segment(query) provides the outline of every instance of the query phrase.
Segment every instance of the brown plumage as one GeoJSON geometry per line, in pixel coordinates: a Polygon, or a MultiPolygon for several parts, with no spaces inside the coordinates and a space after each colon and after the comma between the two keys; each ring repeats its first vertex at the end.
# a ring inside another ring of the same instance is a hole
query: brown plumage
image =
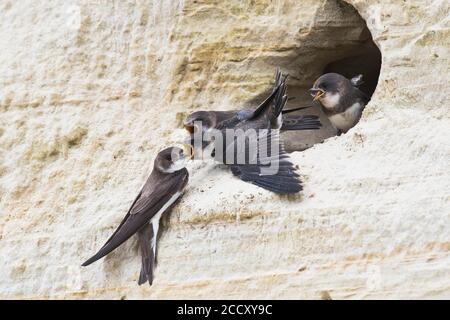
{"type": "Polygon", "coordinates": [[[159,220],[162,214],[169,212],[170,210],[182,196],[182,192],[188,181],[189,175],[187,169],[182,167],[182,163],[187,157],[181,149],[172,147],[164,150],[159,153],[155,160],[153,169],[149,177],[117,229],[98,252],[92,257],[81,265],[86,266],[94,262],[108,254],[122,244],[134,234],[138,232],[140,249],[142,256],[142,266],[138,284],[148,281],[151,286],[153,279],[153,273],[156,261],[156,242],[158,235],[159,220]]]}
{"type": "Polygon", "coordinates": [[[339,134],[344,133],[357,124],[361,116],[365,106],[369,101],[368,97],[356,87],[362,83],[362,75],[358,75],[350,80],[339,74],[335,73],[327,73],[318,78],[311,89],[309,90],[314,99],[319,101],[322,110],[327,116],[332,124],[336,129],[339,134]]]}
{"type": "MultiPolygon", "coordinates": [[[[223,146],[223,150],[214,149],[214,154],[216,161],[221,161],[229,166],[233,174],[242,180],[259,186],[276,193],[298,193],[302,188],[300,179],[284,148],[283,143],[279,135],[279,130],[283,128],[283,120],[282,111],[287,101],[286,86],[286,77],[277,69],[275,80],[275,87],[271,94],[254,110],[247,109],[241,110],[209,112],[201,111],[188,116],[184,124],[191,133],[195,130],[195,121],[202,121],[202,132],[218,134],[223,137],[222,141],[227,142],[223,146]],[[238,146],[237,137],[233,141],[228,141],[224,138],[228,129],[232,129],[236,132],[250,132],[254,130],[263,135],[258,136],[256,143],[250,143],[249,137],[245,137],[245,146],[238,146]],[[279,144],[275,154],[265,155],[260,152],[259,147],[270,144],[275,143],[279,144]],[[232,149],[241,147],[240,151],[233,153],[235,157],[232,161],[228,161],[225,157],[232,149]],[[236,161],[238,157],[245,158],[250,161],[244,162],[236,161]],[[276,169],[268,174],[268,170],[273,165],[276,169]]],[[[291,121],[291,125],[304,129],[314,129],[320,126],[318,119],[303,117],[300,122],[291,121]]],[[[202,148],[209,144],[202,141],[202,148]]]]}

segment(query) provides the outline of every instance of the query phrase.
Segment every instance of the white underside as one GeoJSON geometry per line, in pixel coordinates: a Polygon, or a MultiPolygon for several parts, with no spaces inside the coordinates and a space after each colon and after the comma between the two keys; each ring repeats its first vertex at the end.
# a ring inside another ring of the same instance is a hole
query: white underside
{"type": "Polygon", "coordinates": [[[151,218],[150,222],[152,226],[153,232],[153,237],[151,241],[151,245],[153,250],[154,256],[155,258],[156,256],[156,244],[159,227],[159,224],[161,216],[182,194],[181,192],[178,192],[173,195],[155,215],[151,218]]]}
{"type": "Polygon", "coordinates": [[[328,109],[332,109],[336,107],[338,104],[340,100],[340,95],[337,93],[327,93],[322,97],[321,96],[320,101],[323,106],[328,109]]]}
{"type": "Polygon", "coordinates": [[[356,125],[360,118],[362,113],[363,106],[359,103],[355,103],[345,111],[341,113],[329,116],[329,119],[335,128],[340,130],[346,132],[351,128],[356,125]]]}
{"type": "Polygon", "coordinates": [[[277,118],[276,127],[275,129],[280,129],[282,125],[282,115],[280,112],[280,114],[277,118]]]}

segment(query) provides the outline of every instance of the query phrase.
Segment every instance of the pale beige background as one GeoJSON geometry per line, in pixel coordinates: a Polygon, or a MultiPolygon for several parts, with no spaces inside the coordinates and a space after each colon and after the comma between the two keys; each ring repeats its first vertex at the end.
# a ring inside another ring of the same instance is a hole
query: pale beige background
{"type": "Polygon", "coordinates": [[[0,298],[326,298],[450,298],[450,232],[449,59],[450,29],[448,1],[349,0],[365,20],[384,58],[378,87],[359,124],[346,135],[330,139],[292,157],[302,173],[305,189],[298,197],[280,197],[233,178],[226,169],[202,162],[191,165],[191,180],[184,198],[163,227],[154,286],[137,286],[140,264],[135,237],[104,260],[82,269],[79,265],[100,247],[120,221],[147,176],[157,150],[179,141],[185,132],[179,126],[184,114],[193,110],[234,108],[261,96],[269,89],[276,65],[293,75],[289,84],[301,92],[334,52],[338,55],[342,42],[355,40],[361,33],[359,17],[348,18],[335,1],[261,1],[109,1],[103,0],[81,1],[0,1],[0,298]]]}

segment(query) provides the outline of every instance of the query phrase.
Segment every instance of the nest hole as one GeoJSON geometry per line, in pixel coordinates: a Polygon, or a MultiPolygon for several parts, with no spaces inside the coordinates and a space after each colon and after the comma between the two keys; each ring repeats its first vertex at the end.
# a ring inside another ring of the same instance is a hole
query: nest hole
{"type": "MultiPolygon", "coordinates": [[[[275,65],[281,66],[282,70],[289,74],[288,85],[288,96],[296,98],[288,101],[287,108],[312,105],[312,100],[309,95],[308,90],[317,78],[323,74],[331,72],[339,73],[350,79],[355,75],[362,74],[364,82],[359,88],[370,97],[375,91],[380,73],[382,57],[380,51],[374,42],[371,34],[364,20],[353,6],[343,1],[337,0],[329,0],[322,5],[318,11],[313,25],[306,27],[300,27],[298,39],[299,43],[298,48],[292,54],[273,61],[275,65]]],[[[314,114],[319,116],[323,126],[320,130],[309,131],[287,132],[283,134],[287,151],[303,150],[332,136],[336,135],[336,131],[317,104],[312,107],[298,114],[314,114]]]]}

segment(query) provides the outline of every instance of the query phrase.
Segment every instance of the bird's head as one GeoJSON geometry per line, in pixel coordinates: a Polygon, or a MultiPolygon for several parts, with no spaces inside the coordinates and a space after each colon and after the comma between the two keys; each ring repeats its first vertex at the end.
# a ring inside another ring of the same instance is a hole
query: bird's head
{"type": "Polygon", "coordinates": [[[164,173],[173,173],[182,169],[186,167],[187,161],[193,157],[193,151],[191,145],[185,145],[184,148],[174,147],[170,147],[163,150],[159,152],[155,160],[154,166],[160,171],[164,173]]]}
{"type": "Polygon", "coordinates": [[[203,131],[212,127],[215,125],[215,121],[213,113],[212,113],[205,111],[198,111],[193,113],[192,113],[186,117],[183,124],[185,128],[185,129],[189,131],[189,133],[193,134],[196,128],[203,131]]]}
{"type": "Polygon", "coordinates": [[[342,75],[335,73],[327,73],[318,78],[315,82],[313,86],[309,91],[314,101],[319,101],[325,108],[332,109],[336,107],[339,103],[340,99],[344,92],[346,86],[351,85],[350,81],[342,75]]]}

